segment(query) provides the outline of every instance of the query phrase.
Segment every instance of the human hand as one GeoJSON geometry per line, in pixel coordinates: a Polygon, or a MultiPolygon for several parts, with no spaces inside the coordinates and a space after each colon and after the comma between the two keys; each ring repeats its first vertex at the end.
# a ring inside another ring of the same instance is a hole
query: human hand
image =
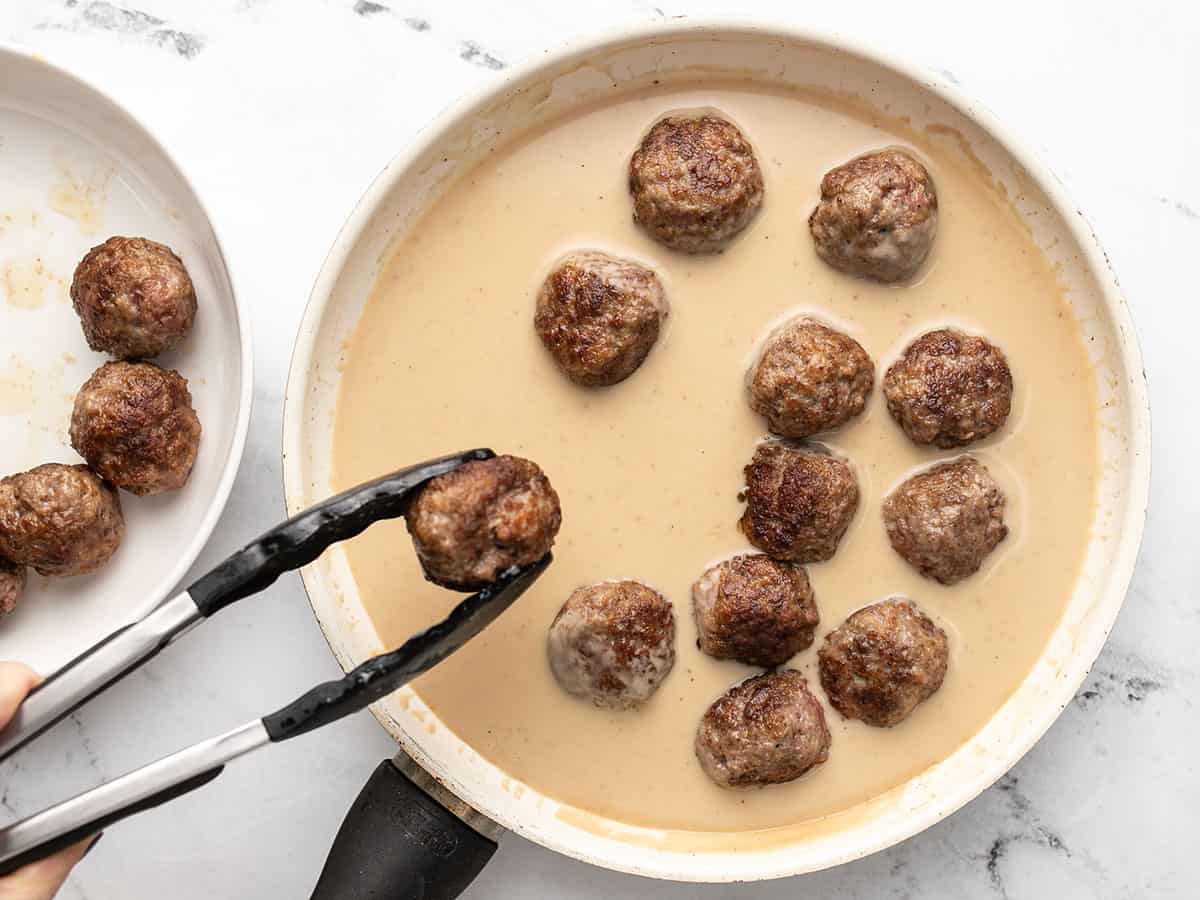
{"type": "MultiPolygon", "coordinates": [[[[0,900],[52,900],[75,865],[100,836],[92,836],[52,856],[24,867],[0,880],[0,900]]],[[[8,723],[25,697],[40,680],[33,670],[20,663],[0,662],[0,729],[8,723]]]]}

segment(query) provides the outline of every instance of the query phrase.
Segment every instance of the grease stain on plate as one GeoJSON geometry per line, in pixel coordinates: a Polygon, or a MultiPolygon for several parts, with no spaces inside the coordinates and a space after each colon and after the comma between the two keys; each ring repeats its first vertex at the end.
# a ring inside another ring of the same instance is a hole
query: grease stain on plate
{"type": "Polygon", "coordinates": [[[23,415],[33,410],[36,404],[36,398],[34,381],[35,371],[26,361],[14,354],[8,367],[0,373],[0,416],[23,415]]]}
{"type": "Polygon", "coordinates": [[[107,198],[108,183],[114,173],[110,170],[93,172],[82,175],[69,163],[59,159],[57,163],[58,179],[49,189],[48,204],[56,212],[76,222],[81,232],[86,235],[93,235],[100,232],[104,221],[103,208],[107,198]]]}
{"type": "Polygon", "coordinates": [[[34,230],[38,227],[40,218],[38,212],[31,208],[23,209],[10,209],[0,215],[0,236],[12,229],[27,229],[34,230]]]}
{"type": "Polygon", "coordinates": [[[7,366],[0,370],[0,416],[27,415],[29,427],[65,437],[74,396],[73,392],[64,389],[64,379],[68,353],[44,367],[39,367],[16,353],[11,353],[7,366]]]}
{"type": "Polygon", "coordinates": [[[37,310],[44,304],[48,288],[56,283],[60,286],[64,286],[62,281],[51,272],[39,256],[31,260],[10,260],[0,270],[0,282],[8,305],[21,310],[37,310]]]}

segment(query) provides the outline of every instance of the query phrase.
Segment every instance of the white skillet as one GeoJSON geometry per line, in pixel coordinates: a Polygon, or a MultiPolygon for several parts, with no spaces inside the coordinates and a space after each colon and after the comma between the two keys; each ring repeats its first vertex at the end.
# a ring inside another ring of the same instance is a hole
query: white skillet
{"type": "MultiPolygon", "coordinates": [[[[867,855],[913,835],[956,810],[994,782],[1028,750],[1067,705],[1089,671],[1118,613],[1134,568],[1148,495],[1150,426],[1142,363],[1129,313],[1095,237],[1050,172],[1010,137],[990,115],[950,86],[902,61],[839,36],[819,35],[796,28],[749,23],[677,21],[629,29],[546,54],[444,114],[388,166],[363,197],[338,238],[317,281],[297,341],[286,398],[283,462],[288,509],[293,513],[331,494],[331,446],[340,374],[338,362],[389,248],[435,198],[446,179],[468,167],[498,138],[652,77],[667,80],[689,72],[754,74],[773,83],[849,91],[910,120],[917,129],[935,121],[961,131],[978,157],[1006,188],[1052,262],[1058,263],[1097,370],[1102,473],[1093,531],[1081,576],[1060,624],[1040,659],[1015,694],[971,740],[946,759],[883,797],[801,832],[746,836],[668,834],[585,816],[530,788],[510,793],[507,775],[465,745],[447,727],[427,728],[432,712],[407,688],[375,704],[372,711],[401,747],[454,798],[459,816],[478,814],[545,846],[589,863],[651,877],[702,882],[767,879],[822,869],[867,855]]],[[[381,645],[360,599],[343,551],[336,548],[303,573],[314,611],[339,662],[349,670],[381,645]]]]}

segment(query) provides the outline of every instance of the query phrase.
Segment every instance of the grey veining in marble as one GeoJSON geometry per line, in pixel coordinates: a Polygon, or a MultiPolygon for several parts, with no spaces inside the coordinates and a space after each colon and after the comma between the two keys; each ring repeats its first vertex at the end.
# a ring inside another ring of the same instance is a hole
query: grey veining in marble
{"type": "MultiPolygon", "coordinates": [[[[1146,354],[1155,420],[1155,479],[1145,547],[1125,610],[1096,668],[1056,725],[1011,773],[960,812],[910,841],[860,862],[791,882],[708,887],[651,883],[578,865],[511,836],[470,895],[474,898],[930,898],[1193,898],[1195,839],[1200,830],[1200,720],[1195,699],[1200,691],[1200,563],[1194,519],[1200,500],[1194,462],[1200,435],[1195,409],[1195,332],[1200,325],[1194,274],[1200,224],[1200,16],[1193,4],[1016,0],[984,11],[976,4],[858,2],[820,5],[762,1],[736,4],[745,13],[786,18],[891,48],[951,80],[986,104],[1056,170],[1103,240],[1133,309],[1146,354]]],[[[630,21],[733,9],[715,0],[555,0],[440,0],[10,0],[0,5],[0,36],[66,63],[118,97],[160,135],[195,180],[223,234],[242,299],[252,311],[258,364],[255,420],[234,497],[199,568],[209,566],[283,513],[278,450],[283,385],[293,334],[318,267],[345,217],[370,179],[445,104],[511,64],[576,35],[630,21]]],[[[114,828],[65,889],[66,900],[306,897],[345,809],[373,768],[394,749],[372,719],[364,715],[236,764],[206,789],[114,828]]],[[[337,672],[294,577],[210,622],[0,770],[0,807],[5,817],[20,815],[282,704],[303,687],[337,672]]]]}

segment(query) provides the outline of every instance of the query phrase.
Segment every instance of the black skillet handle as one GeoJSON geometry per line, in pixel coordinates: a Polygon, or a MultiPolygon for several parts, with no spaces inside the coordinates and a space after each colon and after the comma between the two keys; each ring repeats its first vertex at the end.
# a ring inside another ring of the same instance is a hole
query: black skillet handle
{"type": "Polygon", "coordinates": [[[490,449],[476,449],[407,468],[351,489],[308,509],[270,530],[230,557],[190,586],[187,591],[202,614],[207,617],[239,599],[263,590],[286,572],[297,569],[315,560],[331,545],[359,534],[376,521],[398,517],[404,514],[416,488],[432,478],[450,471],[469,461],[488,459],[495,455],[490,449]]]}
{"type": "Polygon", "coordinates": [[[401,772],[392,761],[385,761],[377,768],[349,810],[337,835],[310,900],[452,900],[458,898],[484,867],[498,847],[496,843],[469,826],[401,772]]]}

